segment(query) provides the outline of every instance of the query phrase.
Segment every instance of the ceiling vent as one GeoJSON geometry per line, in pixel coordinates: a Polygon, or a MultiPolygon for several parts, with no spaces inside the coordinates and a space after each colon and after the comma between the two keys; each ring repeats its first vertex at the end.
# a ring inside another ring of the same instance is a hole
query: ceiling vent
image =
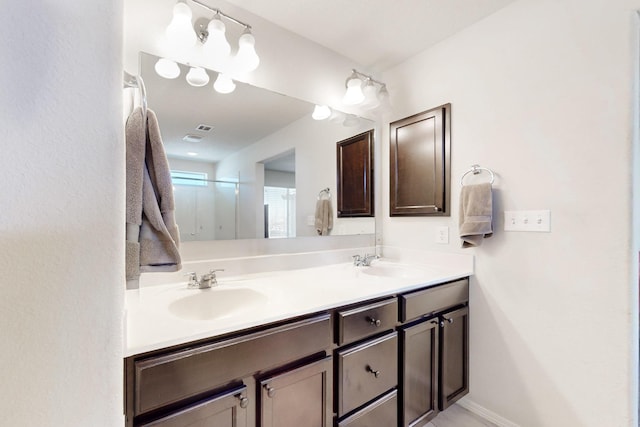
{"type": "Polygon", "coordinates": [[[198,142],[202,140],[203,138],[203,137],[199,135],[189,134],[188,134],[183,137],[183,138],[184,141],[189,142],[198,142]]]}
{"type": "Polygon", "coordinates": [[[196,130],[204,132],[208,132],[212,130],[213,128],[213,126],[209,125],[201,124],[196,127],[196,130]]]}

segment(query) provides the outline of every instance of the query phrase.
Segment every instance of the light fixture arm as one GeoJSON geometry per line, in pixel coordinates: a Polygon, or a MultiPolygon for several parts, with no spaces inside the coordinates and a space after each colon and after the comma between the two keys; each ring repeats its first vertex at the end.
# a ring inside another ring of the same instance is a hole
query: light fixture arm
{"type": "MultiPolygon", "coordinates": [[[[369,81],[377,84],[382,87],[386,87],[386,84],[375,79],[369,75],[363,73],[356,70],[357,69],[352,69],[352,74],[346,79],[345,83],[345,87],[348,87],[348,81],[355,77],[360,78],[364,81],[369,81]]],[[[195,1],[197,0],[192,0],[195,1]]]]}
{"type": "Polygon", "coordinates": [[[216,8],[213,8],[205,4],[198,0],[190,0],[197,4],[217,14],[218,15],[223,17],[234,23],[244,27],[246,29],[247,29],[251,30],[251,26],[228,15],[216,8]]]}

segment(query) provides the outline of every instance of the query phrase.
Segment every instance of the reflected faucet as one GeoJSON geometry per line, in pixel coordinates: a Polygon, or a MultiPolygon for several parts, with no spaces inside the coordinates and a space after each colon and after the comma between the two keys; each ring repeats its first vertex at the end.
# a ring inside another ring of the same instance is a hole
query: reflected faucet
{"type": "Polygon", "coordinates": [[[360,266],[370,266],[373,261],[381,258],[377,255],[373,254],[365,254],[364,256],[358,255],[356,255],[352,256],[353,260],[353,265],[357,267],[360,266]]]}
{"type": "Polygon", "coordinates": [[[190,272],[185,275],[189,277],[188,288],[193,289],[207,289],[218,285],[217,280],[216,273],[220,271],[224,271],[224,269],[212,269],[206,274],[204,274],[199,281],[196,272],[190,272]]]}

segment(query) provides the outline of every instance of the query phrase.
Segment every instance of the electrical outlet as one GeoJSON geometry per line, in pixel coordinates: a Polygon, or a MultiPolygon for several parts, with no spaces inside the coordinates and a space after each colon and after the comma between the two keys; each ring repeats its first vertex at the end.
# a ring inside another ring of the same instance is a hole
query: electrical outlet
{"type": "Polygon", "coordinates": [[[504,230],[507,231],[543,232],[550,232],[550,210],[533,210],[529,211],[504,211],[504,230]]]}
{"type": "Polygon", "coordinates": [[[436,228],[435,235],[435,242],[441,244],[448,244],[449,242],[449,227],[447,226],[441,226],[436,228]]]}

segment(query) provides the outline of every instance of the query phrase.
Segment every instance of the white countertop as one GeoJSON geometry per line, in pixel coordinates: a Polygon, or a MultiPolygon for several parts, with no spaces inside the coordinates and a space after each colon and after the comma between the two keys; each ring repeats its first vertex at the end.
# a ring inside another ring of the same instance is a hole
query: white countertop
{"type": "Polygon", "coordinates": [[[193,341],[212,337],[374,298],[399,293],[472,275],[472,265],[405,265],[381,260],[374,262],[372,267],[355,267],[350,263],[335,264],[319,267],[226,277],[221,272],[218,287],[202,290],[187,288],[186,281],[173,284],[152,286],[136,290],[126,290],[126,322],[125,357],[193,341]],[[248,295],[248,301],[226,303],[215,313],[208,313],[208,301],[222,301],[225,297],[220,293],[235,294],[237,299],[248,295]],[[380,272],[375,275],[370,273],[374,270],[380,272]],[[200,317],[190,320],[186,317],[200,317]]]}

